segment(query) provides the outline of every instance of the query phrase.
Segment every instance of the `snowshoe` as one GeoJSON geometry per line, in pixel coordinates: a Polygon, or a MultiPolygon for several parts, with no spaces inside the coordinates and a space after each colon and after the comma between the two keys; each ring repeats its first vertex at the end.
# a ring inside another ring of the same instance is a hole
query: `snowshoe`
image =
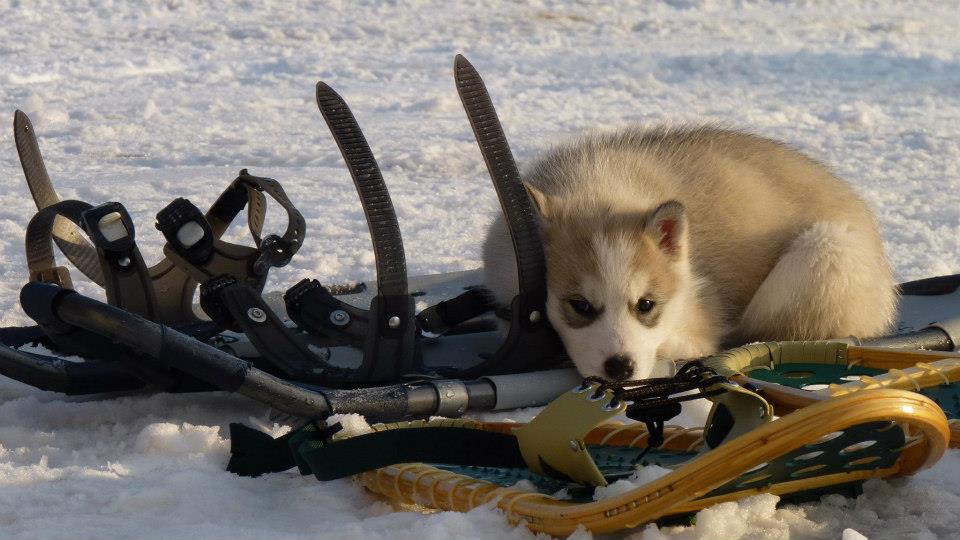
{"type": "Polygon", "coordinates": [[[809,500],[830,492],[854,493],[865,479],[907,475],[934,464],[944,454],[949,436],[946,419],[936,403],[917,393],[886,389],[828,398],[775,420],[770,404],[757,393],[731,383],[701,363],[689,363],[673,378],[614,384],[588,380],[561,395],[528,424],[440,420],[374,425],[372,433],[348,436],[336,425],[311,424],[277,439],[243,426],[231,426],[232,456],[228,470],[251,476],[295,467],[324,481],[356,474],[362,485],[398,505],[415,509],[465,511],[493,502],[511,522],[524,524],[532,530],[565,537],[580,527],[601,534],[695,511],[713,504],[764,492],[774,493],[788,500],[809,500]],[[705,396],[715,404],[702,430],[663,426],[679,410],[679,402],[705,396]],[[621,414],[638,421],[627,425],[609,422],[621,414]],[[610,496],[603,497],[609,483],[624,481],[610,496]]]}
{"type": "Polygon", "coordinates": [[[860,347],[834,342],[773,342],[748,345],[711,358],[706,363],[718,373],[738,382],[759,389],[780,415],[834,397],[864,390],[889,388],[914,391],[931,399],[943,410],[950,424],[950,447],[960,448],[960,357],[953,353],[934,351],[898,351],[880,347],[860,347]]]}

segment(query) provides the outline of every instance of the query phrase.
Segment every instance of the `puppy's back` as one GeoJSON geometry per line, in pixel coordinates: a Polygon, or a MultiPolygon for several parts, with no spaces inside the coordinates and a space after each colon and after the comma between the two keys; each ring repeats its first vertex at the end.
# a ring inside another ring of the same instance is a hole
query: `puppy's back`
{"type": "MultiPolygon", "coordinates": [[[[882,251],[882,242],[869,209],[857,195],[822,164],[783,143],[739,131],[707,126],[643,130],[634,127],[607,134],[588,136],[549,151],[527,168],[523,179],[552,198],[553,211],[575,215],[613,213],[647,212],[666,200],[676,199],[685,205],[690,225],[691,262],[696,270],[713,282],[722,301],[742,310],[792,239],[817,222],[844,222],[862,232],[875,249],[882,251]]],[[[516,287],[510,243],[501,219],[494,223],[485,246],[486,275],[499,298],[510,298],[495,289],[516,287]]]]}

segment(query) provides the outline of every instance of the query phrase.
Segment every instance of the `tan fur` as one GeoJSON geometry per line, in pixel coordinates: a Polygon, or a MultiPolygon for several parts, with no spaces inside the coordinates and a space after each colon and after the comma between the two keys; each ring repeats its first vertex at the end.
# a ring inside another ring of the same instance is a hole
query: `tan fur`
{"type": "MultiPolygon", "coordinates": [[[[726,342],[766,339],[817,339],[855,334],[866,338],[889,330],[895,311],[894,283],[874,219],[866,205],[851,189],[820,164],[781,143],[740,132],[711,127],[643,131],[632,129],[588,138],[550,151],[523,174],[543,215],[543,232],[548,268],[548,313],[570,351],[572,332],[565,332],[563,298],[592,280],[597,295],[603,281],[618,280],[623,302],[637,302],[634,296],[658,290],[668,317],[653,326],[670,325],[656,351],[659,359],[709,354],[726,342]],[[649,225],[652,210],[670,199],[682,203],[686,239],[681,252],[672,256],[659,248],[649,225]]],[[[517,289],[512,253],[504,224],[499,218],[491,229],[485,248],[487,283],[500,301],[508,301],[517,289]]],[[[620,291],[603,285],[607,302],[620,291]]],[[[622,339],[625,322],[618,322],[617,339],[622,339]]]]}

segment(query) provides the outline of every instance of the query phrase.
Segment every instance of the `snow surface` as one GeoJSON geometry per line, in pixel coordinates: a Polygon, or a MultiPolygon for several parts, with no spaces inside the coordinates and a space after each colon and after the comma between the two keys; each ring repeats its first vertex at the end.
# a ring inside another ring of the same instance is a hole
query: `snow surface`
{"type": "MultiPolygon", "coordinates": [[[[464,52],[484,75],[521,164],[552,143],[580,132],[631,123],[717,121],[786,140],[835,167],[875,207],[899,278],[910,279],[960,271],[960,11],[956,2],[748,2],[701,0],[592,4],[570,0],[523,3],[489,0],[478,6],[445,2],[232,2],[196,3],[181,1],[101,2],[0,2],[0,112],[23,108],[34,120],[51,175],[62,196],[98,203],[116,198],[132,212],[148,262],[160,257],[161,237],[151,226],[155,212],[177,195],[208,206],[242,166],[280,180],[308,218],[309,241],[290,266],[273,273],[269,288],[281,288],[309,275],[327,282],[370,278],[373,258],[352,185],[313,102],[313,84],[321,78],[341,92],[357,114],[391,187],[414,274],[477,267],[482,233],[496,202],[451,81],[452,56],[464,52]]],[[[235,420],[266,423],[266,409],[248,400],[228,395],[141,396],[102,401],[67,399],[4,380],[0,384],[0,537],[61,538],[141,537],[146,538],[530,538],[491,509],[428,515],[395,512],[348,480],[321,483],[289,473],[247,480],[223,472],[228,455],[227,424],[235,420]]],[[[772,495],[704,509],[695,527],[658,529],[652,525],[632,532],[636,538],[939,538],[960,537],[960,452],[951,451],[938,466],[909,479],[870,482],[856,501],[832,495],[816,504],[775,509],[772,495]]],[[[2,325],[27,323],[16,299],[26,274],[21,241],[32,210],[8,128],[0,131],[0,308],[2,325]]]]}

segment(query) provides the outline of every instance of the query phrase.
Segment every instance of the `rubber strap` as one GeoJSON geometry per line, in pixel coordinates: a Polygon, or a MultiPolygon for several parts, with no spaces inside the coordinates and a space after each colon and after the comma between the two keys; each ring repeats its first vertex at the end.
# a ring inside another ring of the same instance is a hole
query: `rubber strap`
{"type": "Polygon", "coordinates": [[[326,346],[348,345],[362,347],[368,333],[371,329],[369,325],[369,312],[339,300],[316,280],[304,279],[289,289],[284,295],[285,306],[288,316],[302,329],[321,339],[321,343],[326,346]]]}
{"type": "Polygon", "coordinates": [[[519,286],[520,295],[523,299],[521,307],[526,310],[522,317],[535,310],[543,311],[546,295],[544,254],[535,213],[521,180],[519,172],[491,99],[478,72],[462,55],[456,55],[454,69],[455,80],[458,92],[496,190],[512,240],[518,268],[519,286]]]}
{"type": "Polygon", "coordinates": [[[423,330],[435,334],[442,334],[460,324],[476,317],[492,311],[495,306],[489,293],[479,288],[472,288],[452,299],[442,301],[419,312],[416,317],[419,327],[423,330]]]}
{"type": "Polygon", "coordinates": [[[233,323],[226,326],[236,326],[248,337],[254,346],[271,366],[294,380],[305,382],[320,380],[323,370],[319,360],[270,309],[257,291],[233,278],[225,277],[210,282],[201,288],[201,298],[205,310],[212,302],[218,305],[208,311],[224,316],[229,315],[233,323]]]}
{"type": "Polygon", "coordinates": [[[367,222],[373,245],[377,272],[378,294],[385,296],[404,296],[408,294],[408,287],[405,257],[399,225],[389,194],[374,156],[349,108],[341,96],[323,82],[318,82],[316,88],[316,98],[318,106],[341,152],[359,195],[367,222]]]}
{"type": "MultiPolygon", "coordinates": [[[[41,154],[32,123],[25,113],[17,109],[14,116],[14,133],[17,150],[27,183],[39,211],[56,203],[60,200],[50,180],[41,154]]],[[[86,276],[102,287],[104,281],[96,250],[79,230],[79,224],[62,219],[55,220],[52,230],[53,238],[58,247],[71,262],[75,266],[86,276]]]]}
{"type": "Polygon", "coordinates": [[[156,299],[151,278],[135,240],[135,229],[128,212],[120,203],[110,202],[87,210],[82,213],[83,225],[96,249],[104,278],[104,285],[108,303],[153,320],[156,318],[156,299]]]}
{"type": "Polygon", "coordinates": [[[206,224],[201,220],[199,210],[185,199],[177,199],[157,214],[157,227],[168,240],[164,248],[166,256],[190,275],[193,280],[203,282],[220,275],[233,275],[258,290],[262,290],[269,268],[286,265],[302,244],[306,228],[303,216],[293,205],[278,182],[274,179],[251,176],[245,168],[229,187],[223,192],[204,217],[206,224]],[[283,236],[270,235],[264,239],[260,236],[264,218],[266,201],[263,192],[275,199],[287,212],[288,224],[283,236]],[[248,205],[248,225],[258,248],[253,248],[223,241],[219,238],[243,207],[248,205]],[[195,249],[186,248],[178,241],[177,232],[184,220],[198,221],[204,230],[205,242],[210,245],[199,254],[195,249]]]}
{"type": "MultiPolygon", "coordinates": [[[[43,208],[35,214],[28,224],[25,236],[25,247],[29,276],[29,281],[38,281],[48,283],[55,283],[67,288],[72,288],[68,271],[62,267],[57,267],[53,250],[53,230],[58,216],[73,224],[79,235],[82,222],[82,213],[92,208],[90,204],[74,200],[65,200],[56,202],[43,208]]],[[[84,239],[91,248],[96,256],[96,250],[84,239]]],[[[99,256],[96,260],[99,270],[99,256]]],[[[102,271],[100,271],[102,285],[102,271]]]]}
{"type": "Polygon", "coordinates": [[[272,266],[284,266],[301,246],[305,235],[306,226],[304,218],[289,199],[279,182],[270,178],[253,176],[248,173],[247,169],[243,169],[234,181],[215,202],[205,216],[213,231],[214,237],[220,238],[238,213],[246,206],[248,227],[256,245],[262,249],[264,240],[261,236],[266,214],[266,194],[275,200],[286,212],[288,224],[284,233],[279,239],[283,252],[278,254],[272,266]]]}

